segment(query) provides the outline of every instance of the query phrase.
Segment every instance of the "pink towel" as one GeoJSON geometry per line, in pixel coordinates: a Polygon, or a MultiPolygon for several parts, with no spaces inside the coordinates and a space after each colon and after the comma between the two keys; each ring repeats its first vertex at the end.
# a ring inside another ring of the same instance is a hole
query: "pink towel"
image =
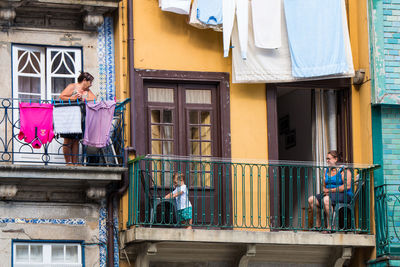
{"type": "Polygon", "coordinates": [[[51,142],[54,136],[53,127],[53,107],[51,104],[29,103],[19,103],[20,115],[20,131],[18,137],[21,141],[23,138],[26,143],[31,143],[32,147],[38,149],[44,144],[51,142]]]}

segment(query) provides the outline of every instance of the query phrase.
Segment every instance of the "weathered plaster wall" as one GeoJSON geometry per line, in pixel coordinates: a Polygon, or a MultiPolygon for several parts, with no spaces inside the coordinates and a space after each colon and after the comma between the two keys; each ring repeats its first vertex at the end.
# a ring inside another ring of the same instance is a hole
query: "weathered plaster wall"
{"type": "Polygon", "coordinates": [[[399,32],[400,10],[400,3],[396,0],[369,0],[370,18],[370,29],[371,51],[371,64],[373,79],[373,94],[372,99],[373,103],[400,104],[400,36],[399,32]]]}
{"type": "Polygon", "coordinates": [[[73,204],[39,203],[27,203],[5,202],[1,201],[0,205],[0,260],[1,266],[7,267],[11,266],[11,243],[13,239],[32,240],[74,240],[83,241],[89,245],[84,248],[85,256],[85,266],[100,266],[99,253],[99,210],[100,206],[96,204],[73,204]]]}

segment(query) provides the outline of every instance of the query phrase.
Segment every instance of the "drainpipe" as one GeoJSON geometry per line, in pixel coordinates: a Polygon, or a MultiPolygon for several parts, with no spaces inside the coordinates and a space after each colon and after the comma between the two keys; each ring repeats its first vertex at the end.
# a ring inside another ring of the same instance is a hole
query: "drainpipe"
{"type": "MultiPolygon", "coordinates": [[[[110,193],[107,199],[107,213],[108,211],[107,218],[107,253],[108,261],[107,267],[114,267],[114,223],[113,219],[114,209],[114,200],[120,198],[124,194],[127,189],[129,185],[129,170],[125,170],[122,176],[122,183],[120,188],[110,193]]],[[[124,167],[127,168],[128,166],[128,158],[130,152],[135,150],[131,147],[126,147],[124,150],[124,167]]]]}
{"type": "MultiPolygon", "coordinates": [[[[113,204],[116,197],[121,197],[127,189],[129,185],[129,174],[127,170],[123,174],[123,179],[121,187],[117,190],[111,193],[110,194],[107,200],[108,219],[107,228],[108,237],[107,238],[107,247],[108,267],[114,267],[114,224],[113,220],[114,208],[113,204]]],[[[129,88],[131,96],[131,99],[133,99],[133,103],[135,103],[135,93],[134,64],[134,49],[133,26],[133,0],[127,0],[128,38],[128,58],[129,80],[129,88]]],[[[131,106],[131,143],[132,147],[128,147],[124,149],[125,158],[124,167],[128,168],[127,167],[128,158],[129,152],[136,150],[136,114],[135,105],[131,106]]]]}
{"type": "Polygon", "coordinates": [[[136,150],[136,111],[135,100],[136,102],[135,93],[135,78],[134,71],[135,73],[134,64],[134,46],[133,23],[133,0],[128,0],[127,8],[128,16],[128,60],[129,78],[129,82],[130,98],[132,99],[133,105],[131,105],[131,146],[136,150]]]}

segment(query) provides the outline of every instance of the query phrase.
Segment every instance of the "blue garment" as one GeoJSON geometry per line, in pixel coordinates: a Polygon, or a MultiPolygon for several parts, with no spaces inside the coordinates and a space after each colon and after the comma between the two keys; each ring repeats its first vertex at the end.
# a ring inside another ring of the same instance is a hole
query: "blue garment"
{"type": "Polygon", "coordinates": [[[203,23],[209,25],[215,25],[222,24],[222,0],[198,0],[197,9],[197,19],[203,23]]]}
{"type": "MultiPolygon", "coordinates": [[[[325,186],[327,189],[336,188],[344,184],[343,181],[341,173],[343,171],[343,167],[341,167],[334,176],[329,176],[329,169],[330,168],[326,169],[325,176],[325,186]]],[[[353,196],[353,191],[352,193],[351,185],[350,188],[347,189],[347,195],[351,197],[353,196]]],[[[346,177],[346,179],[351,179],[351,177],[346,177]]],[[[331,193],[334,194],[336,193],[331,193]]]]}
{"type": "Polygon", "coordinates": [[[342,16],[343,12],[344,4],[342,0],[284,0],[284,8],[288,34],[289,46],[291,54],[292,70],[293,77],[313,77],[346,73],[349,69],[349,65],[346,59],[346,54],[343,27],[343,20],[342,16]]]}

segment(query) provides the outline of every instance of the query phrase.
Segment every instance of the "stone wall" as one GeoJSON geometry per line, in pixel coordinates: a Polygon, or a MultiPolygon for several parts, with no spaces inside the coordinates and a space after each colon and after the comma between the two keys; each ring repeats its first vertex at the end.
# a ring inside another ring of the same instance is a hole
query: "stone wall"
{"type": "Polygon", "coordinates": [[[11,256],[12,240],[42,240],[45,242],[50,242],[54,240],[65,240],[81,241],[84,245],[85,266],[101,266],[99,256],[101,244],[99,242],[102,238],[100,228],[100,204],[74,204],[52,203],[42,203],[4,202],[0,202],[0,261],[4,267],[11,266],[11,256]]]}

